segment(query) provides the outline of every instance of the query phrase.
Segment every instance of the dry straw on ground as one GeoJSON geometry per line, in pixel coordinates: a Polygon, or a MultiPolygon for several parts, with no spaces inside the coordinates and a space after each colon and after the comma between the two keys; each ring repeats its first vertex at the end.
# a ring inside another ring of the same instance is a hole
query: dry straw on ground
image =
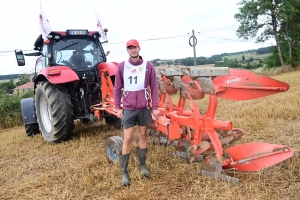
{"type": "MultiPolygon", "coordinates": [[[[255,100],[245,101],[232,101],[220,99],[217,114],[218,119],[233,121],[235,127],[244,129],[247,133],[243,138],[232,145],[248,142],[264,142],[282,144],[292,147],[295,151],[295,155],[291,158],[270,168],[265,169],[258,172],[236,172],[231,175],[242,180],[240,185],[223,182],[199,175],[196,172],[203,166],[203,162],[188,163],[183,159],[171,157],[174,148],[151,144],[152,138],[148,137],[149,149],[147,163],[151,173],[151,178],[147,179],[140,176],[135,149],[138,143],[137,138],[134,138],[129,166],[132,185],[128,188],[120,185],[120,174],[119,164],[109,163],[105,156],[104,144],[106,139],[115,135],[120,135],[120,131],[109,126],[103,122],[88,126],[76,125],[74,138],[68,142],[52,145],[46,144],[40,135],[30,138],[26,137],[23,127],[18,127],[0,131],[0,199],[248,199],[297,199],[300,195],[300,83],[300,70],[277,75],[271,77],[290,84],[289,91],[255,100]]],[[[200,111],[204,113],[207,106],[207,97],[199,102],[200,111]]]]}

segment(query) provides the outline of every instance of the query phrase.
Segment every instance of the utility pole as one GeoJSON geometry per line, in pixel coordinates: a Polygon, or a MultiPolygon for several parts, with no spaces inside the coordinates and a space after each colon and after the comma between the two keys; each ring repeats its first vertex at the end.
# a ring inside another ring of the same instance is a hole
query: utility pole
{"type": "Polygon", "coordinates": [[[195,50],[196,43],[195,39],[194,30],[192,30],[193,44],[194,58],[194,66],[196,66],[197,65],[196,60],[196,48],[195,50]]]}
{"type": "Polygon", "coordinates": [[[194,30],[192,30],[192,35],[189,39],[189,42],[190,46],[194,47],[193,48],[194,56],[194,66],[198,65],[197,64],[196,59],[196,48],[195,47],[197,43],[197,38],[195,37],[194,30]],[[192,43],[191,45],[191,41],[190,40],[193,39],[192,43]]]}

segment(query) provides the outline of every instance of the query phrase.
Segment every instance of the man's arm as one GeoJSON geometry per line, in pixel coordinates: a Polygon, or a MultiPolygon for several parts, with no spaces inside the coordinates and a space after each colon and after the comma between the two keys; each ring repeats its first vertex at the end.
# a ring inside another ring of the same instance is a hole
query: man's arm
{"type": "Polygon", "coordinates": [[[148,61],[150,72],[150,76],[149,83],[151,90],[152,106],[152,110],[158,110],[158,89],[156,75],[154,66],[151,61],[150,63],[149,61],[148,61]]]}
{"type": "Polygon", "coordinates": [[[120,109],[121,100],[122,92],[123,84],[124,86],[123,79],[123,70],[121,69],[124,69],[124,62],[120,62],[118,66],[115,77],[114,92],[114,102],[116,109],[120,109]]]}

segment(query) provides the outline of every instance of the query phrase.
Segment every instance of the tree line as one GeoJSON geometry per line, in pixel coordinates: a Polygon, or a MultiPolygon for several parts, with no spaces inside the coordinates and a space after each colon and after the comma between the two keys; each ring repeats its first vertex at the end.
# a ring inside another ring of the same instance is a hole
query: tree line
{"type": "Polygon", "coordinates": [[[0,75],[0,80],[13,80],[19,78],[20,74],[10,74],[6,75],[0,75]]]}

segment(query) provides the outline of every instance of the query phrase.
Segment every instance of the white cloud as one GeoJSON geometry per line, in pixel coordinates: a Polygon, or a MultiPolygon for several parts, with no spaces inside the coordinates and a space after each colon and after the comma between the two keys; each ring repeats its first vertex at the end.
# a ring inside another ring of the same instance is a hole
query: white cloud
{"type": "MultiPolygon", "coordinates": [[[[213,0],[208,1],[200,0],[166,0],[162,1],[156,0],[88,0],[84,1],[80,0],[33,0],[29,1],[13,0],[1,0],[0,3],[0,51],[13,51],[16,49],[22,49],[24,50],[33,49],[33,44],[40,33],[40,29],[38,21],[39,10],[41,2],[53,30],[63,31],[67,29],[81,29],[96,30],[96,26],[94,10],[96,11],[103,27],[108,27],[108,44],[103,44],[105,51],[110,51],[111,53],[108,57],[108,61],[113,61],[120,62],[128,58],[125,47],[125,42],[130,39],[134,38],[140,40],[142,50],[140,55],[149,60],[158,58],[163,59],[172,59],[189,57],[193,57],[193,48],[189,46],[189,38],[193,29],[198,34],[196,35],[198,43],[196,47],[196,56],[210,56],[216,54],[254,49],[271,45],[239,42],[235,32],[238,27],[238,23],[234,18],[234,14],[238,12],[237,4],[241,0],[225,0],[227,1],[213,0]],[[144,41],[143,40],[176,36],[182,36],[186,34],[186,37],[144,41]],[[223,40],[218,38],[227,38],[233,40],[223,40]]],[[[26,66],[22,67],[18,67],[15,59],[14,52],[0,54],[0,74],[22,73],[34,70],[34,65],[36,58],[26,57],[26,66]]]]}

